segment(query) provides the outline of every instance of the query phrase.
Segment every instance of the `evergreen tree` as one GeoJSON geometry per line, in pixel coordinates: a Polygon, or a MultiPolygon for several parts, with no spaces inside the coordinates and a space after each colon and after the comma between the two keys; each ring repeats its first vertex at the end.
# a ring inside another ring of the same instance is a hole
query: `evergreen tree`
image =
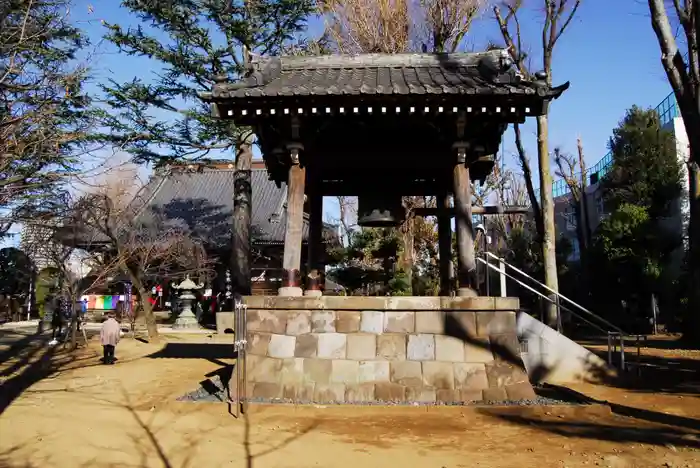
{"type": "Polygon", "coordinates": [[[27,295],[30,291],[31,282],[34,274],[34,266],[30,258],[22,251],[12,247],[0,249],[0,293],[5,295],[18,296],[27,295]]]}
{"type": "Polygon", "coordinates": [[[609,144],[613,159],[613,166],[601,181],[607,208],[614,210],[625,204],[631,204],[644,207],[651,218],[657,219],[669,215],[673,202],[680,196],[682,188],[681,182],[682,168],[676,152],[676,147],[673,135],[670,131],[661,128],[658,114],[653,110],[646,110],[633,106],[626,114],[618,127],[614,129],[609,144]]]}
{"type": "Polygon", "coordinates": [[[235,151],[235,159],[233,224],[238,227],[233,232],[230,262],[234,292],[245,295],[250,294],[251,222],[252,189],[250,172],[253,138],[249,129],[237,129],[231,120],[217,119],[211,115],[210,107],[198,98],[198,92],[209,91],[218,79],[235,80],[245,72],[249,54],[273,55],[288,51],[298,53],[309,45],[295,36],[304,30],[309,16],[314,10],[314,0],[123,0],[120,4],[139,20],[140,25],[125,28],[120,25],[107,23],[108,32],[106,38],[127,55],[153,58],[153,71],[148,79],[135,78],[125,83],[112,82],[103,87],[110,108],[104,112],[104,124],[110,130],[104,139],[131,153],[135,162],[153,162],[156,166],[183,160],[231,159],[235,151]]]}
{"type": "Polygon", "coordinates": [[[88,43],[80,30],[69,23],[67,14],[70,4],[68,0],[11,0],[0,3],[0,209],[4,219],[0,226],[0,235],[5,234],[13,222],[36,216],[36,209],[41,208],[51,211],[45,202],[52,200],[62,178],[73,173],[79,156],[76,149],[87,142],[91,119],[90,104],[83,87],[87,77],[87,68],[76,64],[76,55],[88,43]]]}
{"type": "Polygon", "coordinates": [[[337,265],[329,272],[331,278],[344,286],[351,293],[371,295],[406,295],[410,290],[408,280],[397,264],[401,251],[401,244],[400,233],[394,228],[365,228],[349,233],[348,246],[341,247],[330,253],[331,262],[337,265]]]}
{"type": "Polygon", "coordinates": [[[258,55],[278,54],[288,48],[298,51],[300,42],[295,40],[295,35],[303,31],[314,6],[313,0],[125,0],[120,3],[140,21],[139,25],[126,27],[106,22],[108,32],[105,37],[127,55],[147,57],[153,60],[152,72],[148,78],[137,77],[125,83],[111,82],[103,86],[109,107],[104,113],[104,122],[110,131],[106,138],[132,154],[136,162],[154,162],[158,165],[178,160],[216,158],[220,154],[230,155],[235,148],[240,135],[231,120],[222,120],[212,117],[209,106],[197,98],[197,93],[210,90],[219,76],[234,80],[245,71],[245,50],[258,55]]]}
{"type": "Polygon", "coordinates": [[[601,181],[606,208],[611,213],[596,229],[591,252],[592,288],[597,310],[628,329],[645,319],[648,314],[651,293],[664,294],[665,279],[674,271],[668,261],[670,253],[680,245],[680,234],[677,229],[669,228],[665,220],[674,214],[675,202],[681,194],[681,164],[678,159],[672,134],[661,128],[658,116],[655,111],[633,107],[627,113],[609,141],[613,157],[612,168],[601,181]]]}

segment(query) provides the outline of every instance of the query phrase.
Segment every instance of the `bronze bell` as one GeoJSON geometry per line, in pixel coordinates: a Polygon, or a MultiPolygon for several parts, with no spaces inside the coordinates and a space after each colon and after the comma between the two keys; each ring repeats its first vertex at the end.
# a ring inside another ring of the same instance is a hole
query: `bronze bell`
{"type": "Polygon", "coordinates": [[[403,205],[401,196],[373,194],[370,195],[360,195],[358,198],[358,225],[365,227],[393,227],[401,225],[407,216],[403,205]]]}

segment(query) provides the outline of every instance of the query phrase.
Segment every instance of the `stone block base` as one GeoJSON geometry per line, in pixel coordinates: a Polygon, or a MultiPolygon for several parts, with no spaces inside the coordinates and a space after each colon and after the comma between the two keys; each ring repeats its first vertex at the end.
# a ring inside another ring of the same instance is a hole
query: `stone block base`
{"type": "Polygon", "coordinates": [[[249,396],[256,399],[281,399],[297,402],[337,403],[380,402],[461,403],[533,399],[535,395],[523,366],[516,334],[515,312],[518,308],[517,298],[440,298],[412,297],[390,298],[362,297],[274,297],[254,296],[243,299],[248,305],[246,366],[249,396]]]}

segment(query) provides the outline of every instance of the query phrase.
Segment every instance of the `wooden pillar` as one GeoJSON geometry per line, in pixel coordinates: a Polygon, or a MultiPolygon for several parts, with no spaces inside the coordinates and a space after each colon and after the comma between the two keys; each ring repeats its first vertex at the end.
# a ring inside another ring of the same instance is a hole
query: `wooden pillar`
{"type": "MultiPolygon", "coordinates": [[[[307,278],[305,295],[312,296],[318,296],[322,295],[324,276],[324,269],[322,264],[323,250],[323,224],[322,220],[323,214],[323,197],[319,189],[318,184],[311,180],[309,182],[309,233],[307,249],[307,278]]],[[[316,182],[320,179],[315,178],[316,182]]]]}
{"type": "Polygon", "coordinates": [[[466,157],[466,152],[464,148],[458,148],[458,159],[453,171],[455,216],[458,260],[458,285],[457,296],[476,296],[476,261],[475,257],[471,205],[471,190],[469,170],[465,163],[466,157]]]}
{"type": "Polygon", "coordinates": [[[287,193],[286,224],[284,243],[282,285],[277,294],[284,296],[302,296],[301,274],[301,256],[303,229],[303,215],[305,184],[305,169],[299,165],[299,152],[302,148],[301,145],[293,145],[289,147],[292,163],[289,169],[287,193]]]}
{"type": "Polygon", "coordinates": [[[452,238],[451,217],[449,211],[451,207],[450,198],[449,194],[444,194],[438,197],[438,208],[443,210],[438,216],[438,233],[439,255],[440,262],[439,266],[440,276],[440,296],[451,296],[452,292],[453,271],[452,256],[452,238]]]}

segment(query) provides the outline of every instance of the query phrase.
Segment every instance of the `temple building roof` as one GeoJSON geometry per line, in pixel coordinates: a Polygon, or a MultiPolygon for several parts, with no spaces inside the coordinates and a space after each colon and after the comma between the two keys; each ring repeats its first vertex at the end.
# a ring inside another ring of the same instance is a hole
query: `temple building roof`
{"type": "Polygon", "coordinates": [[[551,88],[541,79],[526,80],[515,69],[507,52],[501,49],[478,53],[431,54],[363,54],[351,56],[335,55],[307,57],[290,56],[276,57],[254,57],[248,71],[241,81],[233,83],[219,83],[214,86],[211,93],[202,93],[201,97],[206,100],[238,99],[292,96],[400,95],[537,95],[550,99],[558,97],[569,85],[551,88]]]}
{"type": "MultiPolygon", "coordinates": [[[[234,169],[228,165],[220,165],[215,167],[193,166],[179,166],[158,170],[138,192],[129,206],[134,218],[132,225],[155,223],[164,224],[166,228],[183,228],[212,247],[230,248],[233,225],[234,169]]],[[[272,245],[283,244],[286,221],[286,184],[279,186],[270,180],[261,161],[254,161],[251,176],[252,191],[251,236],[254,245],[272,245]]],[[[67,230],[62,236],[65,242],[85,244],[86,248],[95,247],[108,241],[102,234],[76,234],[75,230],[67,230]]],[[[331,225],[325,224],[324,239],[337,239],[337,234],[331,225]]],[[[303,240],[307,241],[309,228],[308,215],[304,213],[303,240]]]]}
{"type": "MultiPolygon", "coordinates": [[[[146,223],[158,217],[174,227],[186,227],[196,236],[206,240],[211,245],[230,246],[233,223],[232,216],[234,192],[234,168],[196,168],[176,167],[154,175],[134,199],[135,223],[146,223]]],[[[251,236],[254,244],[283,244],[284,234],[286,222],[286,185],[282,184],[280,188],[268,176],[262,164],[256,162],[251,173],[252,195],[252,225],[251,236]]],[[[303,239],[307,241],[309,228],[308,215],[304,214],[303,239]]],[[[334,236],[333,226],[326,225],[327,234],[334,236]]]]}

